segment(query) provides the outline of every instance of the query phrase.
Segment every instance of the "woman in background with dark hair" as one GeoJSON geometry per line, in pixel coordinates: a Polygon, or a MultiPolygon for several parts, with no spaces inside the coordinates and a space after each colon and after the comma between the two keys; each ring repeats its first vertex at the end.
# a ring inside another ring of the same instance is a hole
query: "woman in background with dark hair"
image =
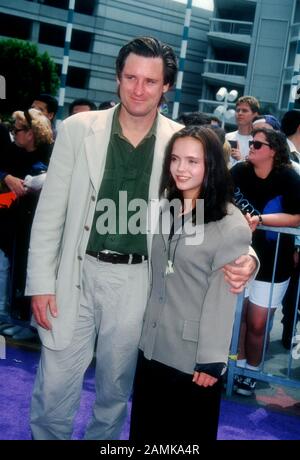
{"type": "Polygon", "coordinates": [[[166,151],[159,196],[168,198],[161,201],[159,230],[154,237],[151,256],[152,276],[151,291],[145,315],[133,396],[130,440],[134,442],[161,441],[215,440],[217,435],[221,390],[220,378],[226,368],[237,296],[231,293],[220,268],[248,251],[251,233],[243,215],[231,202],[231,185],[223,155],[222,146],[216,134],[209,128],[192,126],[185,128],[173,135],[166,151]],[[199,199],[203,200],[204,218],[200,213],[199,199]],[[174,204],[174,213],[170,209],[174,204]]]}
{"type": "MultiPolygon", "coordinates": [[[[244,305],[240,334],[238,366],[254,371],[259,370],[263,350],[263,346],[269,307],[271,320],[276,310],[281,304],[287,288],[293,267],[294,236],[286,234],[281,234],[278,249],[278,256],[271,301],[270,299],[271,285],[278,233],[270,231],[256,231],[257,226],[261,225],[279,227],[295,227],[300,225],[300,177],[292,168],[285,136],[278,131],[266,128],[254,129],[247,161],[238,163],[231,170],[235,186],[235,201],[245,212],[253,233],[253,247],[257,253],[261,263],[260,269],[256,278],[249,286],[244,305]]],[[[255,389],[256,379],[238,375],[235,386],[236,392],[245,396],[251,396],[255,389]]]]}

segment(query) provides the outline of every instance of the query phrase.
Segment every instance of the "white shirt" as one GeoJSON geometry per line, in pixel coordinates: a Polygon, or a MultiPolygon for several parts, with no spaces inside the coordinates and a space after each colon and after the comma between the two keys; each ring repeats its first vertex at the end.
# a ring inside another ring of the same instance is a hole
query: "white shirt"
{"type": "Polygon", "coordinates": [[[248,156],[249,150],[249,141],[253,139],[252,135],[243,135],[238,132],[239,131],[235,131],[226,134],[226,140],[237,140],[242,157],[241,160],[237,160],[231,157],[230,158],[229,167],[231,167],[237,163],[238,162],[243,160],[248,156]]]}
{"type": "Polygon", "coordinates": [[[299,164],[300,162],[300,153],[297,149],[294,144],[291,140],[287,138],[287,141],[290,151],[295,153],[297,156],[299,160],[299,164]]]}

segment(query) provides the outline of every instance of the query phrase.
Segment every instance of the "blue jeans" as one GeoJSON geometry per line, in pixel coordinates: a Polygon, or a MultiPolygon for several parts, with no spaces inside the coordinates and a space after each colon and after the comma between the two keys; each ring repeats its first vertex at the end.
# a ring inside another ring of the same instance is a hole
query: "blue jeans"
{"type": "Polygon", "coordinates": [[[9,273],[10,263],[8,258],[0,248],[0,321],[6,321],[9,317],[8,307],[9,305],[9,273]]]}

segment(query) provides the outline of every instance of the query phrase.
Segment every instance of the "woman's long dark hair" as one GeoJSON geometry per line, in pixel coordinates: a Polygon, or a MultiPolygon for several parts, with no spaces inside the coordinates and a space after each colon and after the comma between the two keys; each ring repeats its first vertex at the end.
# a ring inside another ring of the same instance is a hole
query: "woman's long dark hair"
{"type": "Polygon", "coordinates": [[[232,202],[233,189],[231,180],[224,157],[223,147],[218,137],[211,128],[199,126],[187,126],[174,134],[170,140],[166,149],[161,180],[159,193],[161,198],[165,197],[170,201],[177,198],[183,202],[183,193],[177,189],[176,184],[170,172],[171,157],[174,145],[177,139],[190,137],[200,142],[203,147],[205,158],[205,172],[201,189],[197,198],[204,199],[204,222],[206,223],[222,219],[227,213],[227,207],[228,203],[232,202]]]}

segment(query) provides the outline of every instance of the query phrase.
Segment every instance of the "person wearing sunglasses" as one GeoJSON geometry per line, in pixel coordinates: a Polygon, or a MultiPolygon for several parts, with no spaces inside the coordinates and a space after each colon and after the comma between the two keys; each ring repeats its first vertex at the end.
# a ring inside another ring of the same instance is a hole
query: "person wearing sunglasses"
{"type": "MultiPolygon", "coordinates": [[[[285,136],[281,132],[265,128],[260,128],[253,131],[253,139],[249,143],[250,147],[248,159],[234,166],[231,170],[235,188],[236,204],[240,206],[245,215],[253,233],[253,240],[252,244],[261,262],[260,269],[256,278],[249,286],[244,305],[240,336],[238,365],[253,370],[258,370],[261,361],[267,318],[273,268],[275,257],[277,233],[269,231],[257,230],[260,225],[280,227],[296,227],[300,225],[300,177],[292,168],[285,136]]],[[[277,265],[270,308],[272,318],[277,307],[281,306],[282,300],[288,286],[293,267],[294,237],[291,235],[281,234],[278,255],[277,265]]],[[[247,396],[252,394],[255,388],[255,379],[241,376],[236,379],[236,389],[237,393],[247,396]]]]}
{"type": "MultiPolygon", "coordinates": [[[[286,136],[286,139],[290,152],[291,167],[300,175],[300,165],[296,145],[300,146],[299,140],[300,138],[300,113],[296,110],[292,110],[284,114],[280,126],[280,121],[272,115],[262,115],[253,120],[253,129],[263,128],[263,127],[283,132],[286,136]]],[[[300,267],[299,258],[300,236],[295,236],[294,268],[288,287],[282,302],[282,317],[281,322],[283,326],[281,343],[286,350],[290,350],[293,336],[294,327],[295,305],[297,297],[299,274],[300,267]]]]}
{"type": "Polygon", "coordinates": [[[2,317],[3,323],[0,327],[0,333],[18,339],[30,338],[29,329],[13,325],[13,318],[28,320],[30,308],[29,299],[24,297],[24,291],[30,230],[41,187],[46,174],[53,143],[53,139],[50,121],[39,110],[30,109],[23,111],[17,111],[12,114],[13,123],[11,130],[13,141],[1,152],[0,163],[0,180],[5,192],[13,192],[15,200],[9,206],[1,207],[0,212],[0,307],[0,322],[2,317]],[[13,306],[14,311],[9,311],[9,304],[13,306]],[[7,291],[11,291],[10,300],[7,291]],[[9,277],[11,286],[9,290],[9,277]],[[39,187],[36,186],[39,181],[39,187]]]}

